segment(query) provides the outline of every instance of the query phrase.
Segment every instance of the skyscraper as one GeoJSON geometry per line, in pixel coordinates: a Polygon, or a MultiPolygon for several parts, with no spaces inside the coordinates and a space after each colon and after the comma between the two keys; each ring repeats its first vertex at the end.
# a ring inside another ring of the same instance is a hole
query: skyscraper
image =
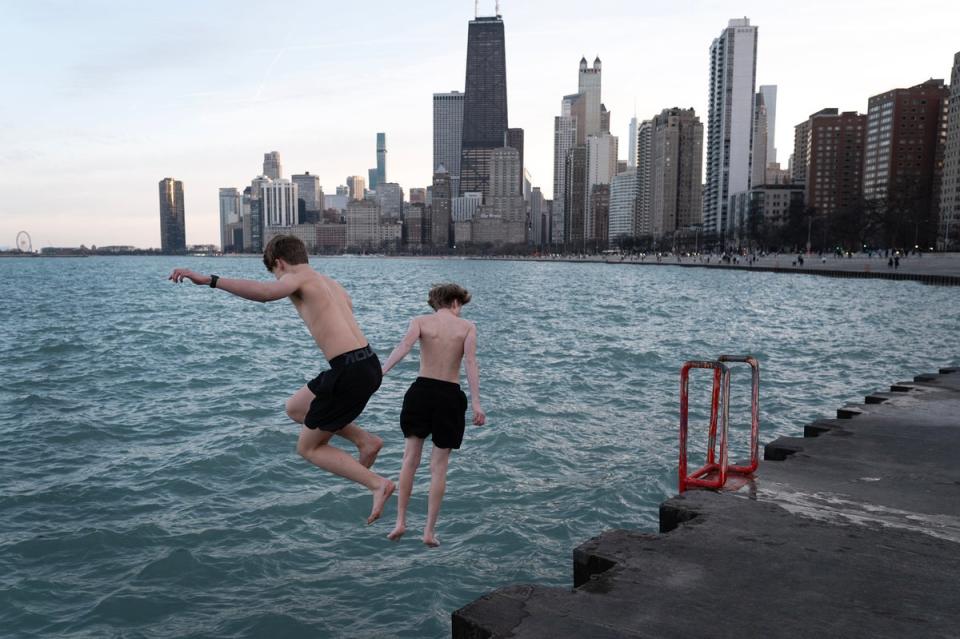
{"type": "Polygon", "coordinates": [[[244,241],[246,249],[248,235],[250,239],[249,248],[250,252],[259,253],[264,249],[264,229],[267,224],[263,195],[263,190],[273,181],[269,178],[262,175],[252,179],[250,190],[250,213],[249,234],[245,218],[244,231],[244,241]]]}
{"type": "Polygon", "coordinates": [[[466,65],[460,171],[460,192],[481,192],[487,195],[489,191],[489,165],[492,149],[503,147],[508,126],[504,23],[499,15],[492,17],[478,17],[469,22],[466,65]]]}
{"type": "Polygon", "coordinates": [[[654,168],[653,145],[653,121],[645,120],[638,125],[637,144],[637,167],[635,219],[633,225],[634,235],[639,237],[652,235],[653,172],[654,168]]]}
{"type": "Polygon", "coordinates": [[[757,36],[758,28],[750,25],[748,18],[730,20],[728,25],[710,47],[710,84],[708,121],[706,182],[703,200],[703,222],[705,235],[713,235],[717,241],[724,243],[728,229],[727,212],[730,194],[748,190],[751,176],[751,158],[754,115],[757,36]]]}
{"type": "Polygon", "coordinates": [[[273,180],[278,179],[282,177],[282,167],[279,153],[276,151],[272,151],[264,154],[263,169],[263,175],[273,180]]]}
{"type": "Polygon", "coordinates": [[[609,229],[610,191],[610,184],[598,184],[591,187],[589,213],[591,219],[588,224],[591,235],[588,239],[594,251],[605,249],[607,244],[609,229]]]}
{"type": "Polygon", "coordinates": [[[450,174],[442,167],[434,173],[432,191],[431,216],[431,243],[440,250],[444,250],[451,245],[451,203],[452,199],[450,174]]]}
{"type": "Polygon", "coordinates": [[[296,174],[291,176],[291,181],[298,186],[298,223],[312,223],[319,222],[323,207],[323,194],[318,177],[307,172],[303,174],[296,174]]]}
{"type": "Polygon", "coordinates": [[[938,241],[941,249],[954,251],[958,245],[957,238],[960,233],[960,51],[955,54],[951,78],[946,134],[943,157],[943,175],[941,187],[938,241]]]}
{"type": "Polygon", "coordinates": [[[563,228],[564,242],[568,250],[580,251],[584,250],[584,242],[585,220],[587,205],[587,145],[576,145],[569,150],[565,162],[565,192],[564,199],[565,203],[563,228]]]}
{"type": "Polygon", "coordinates": [[[638,121],[635,115],[631,119],[629,124],[628,143],[628,169],[636,168],[637,164],[637,137],[638,121]]]}
{"type": "Polygon", "coordinates": [[[601,130],[601,63],[599,56],[595,58],[592,69],[587,67],[587,61],[585,57],[580,60],[578,79],[578,93],[584,96],[584,137],[599,134],[601,130]]]}
{"type": "Polygon", "coordinates": [[[913,87],[893,90],[871,97],[868,102],[867,128],[863,185],[863,194],[866,199],[882,203],[886,210],[898,212],[908,223],[913,232],[899,231],[897,237],[886,238],[895,246],[928,247],[934,243],[940,209],[939,204],[942,176],[942,158],[946,124],[946,110],[950,89],[940,80],[931,79],[913,87]]]}
{"type": "Polygon", "coordinates": [[[523,182],[524,178],[523,174],[524,164],[524,130],[521,128],[507,128],[505,144],[504,146],[513,148],[517,150],[519,154],[519,170],[517,178],[520,185],[521,193],[523,190],[523,182]]]}
{"type": "Polygon", "coordinates": [[[260,189],[260,196],[263,214],[264,224],[270,227],[290,227],[298,224],[298,189],[296,184],[285,178],[281,178],[262,185],[260,189]]]}
{"type": "Polygon", "coordinates": [[[610,190],[608,240],[611,245],[616,243],[627,237],[634,237],[636,233],[635,228],[635,214],[637,203],[637,169],[628,167],[628,171],[616,175],[611,182],[610,190]]]}
{"type": "Polygon", "coordinates": [[[837,108],[828,108],[812,114],[803,130],[808,136],[803,143],[805,148],[805,204],[815,209],[818,214],[828,219],[838,211],[856,205],[863,195],[864,157],[864,147],[866,135],[867,116],[854,112],[839,113],[837,108]]]}
{"type": "Polygon", "coordinates": [[[555,118],[554,127],[554,169],[553,192],[551,243],[559,243],[564,241],[564,216],[566,185],[565,187],[565,164],[568,153],[576,145],[577,127],[577,118],[570,116],[561,115],[555,118]]]}
{"type": "Polygon", "coordinates": [[[349,191],[349,196],[351,200],[363,200],[365,195],[366,185],[363,177],[354,175],[355,176],[348,176],[346,180],[349,191]]]}
{"type": "Polygon", "coordinates": [[[186,251],[185,234],[185,216],[183,183],[173,178],[165,178],[159,182],[159,194],[161,238],[161,249],[163,253],[181,253],[186,251]]]}
{"type": "Polygon", "coordinates": [[[403,210],[403,191],[401,186],[397,183],[384,182],[378,185],[376,189],[376,200],[381,208],[381,215],[385,217],[396,218],[400,218],[403,210]]]}
{"type": "Polygon", "coordinates": [[[490,166],[490,193],[486,208],[493,216],[501,220],[502,228],[499,234],[499,240],[509,243],[525,242],[525,205],[521,186],[517,179],[520,169],[520,154],[514,147],[504,147],[492,150],[490,166]]]}
{"type": "Polygon", "coordinates": [[[242,233],[240,237],[239,247],[236,240],[235,231],[241,229],[242,217],[242,204],[240,192],[235,188],[219,188],[219,195],[221,250],[225,252],[229,250],[242,250],[242,233]]]}
{"type": "Polygon", "coordinates": [[[378,185],[386,182],[386,150],[385,133],[379,132],[376,137],[376,159],[377,163],[376,167],[368,170],[368,186],[370,190],[376,190],[378,185]]]}
{"type": "Polygon", "coordinates": [[[751,176],[750,183],[752,187],[762,185],[766,182],[767,152],[768,117],[765,102],[765,96],[761,91],[755,94],[752,150],[751,155],[751,176]]]}
{"type": "Polygon", "coordinates": [[[530,211],[530,239],[533,245],[537,247],[542,247],[549,244],[549,230],[550,222],[548,217],[549,205],[547,200],[545,200],[539,187],[532,187],[529,199],[530,211]]]}
{"type": "Polygon", "coordinates": [[[766,113],[766,137],[767,141],[766,152],[766,161],[768,165],[777,162],[777,150],[775,145],[776,123],[777,89],[777,85],[760,85],[759,90],[763,97],[763,101],[766,113]]]}
{"type": "MultiPolygon", "coordinates": [[[[597,218],[593,210],[593,193],[596,186],[609,185],[611,180],[617,173],[618,139],[606,132],[601,132],[587,137],[587,183],[585,193],[587,199],[584,223],[583,238],[588,241],[599,239],[606,241],[606,229],[597,229],[595,222],[597,218]]],[[[609,203],[609,190],[607,189],[602,201],[609,203]]]]}
{"type": "Polygon", "coordinates": [[[451,184],[452,192],[457,195],[460,191],[460,168],[462,141],[464,94],[456,91],[446,93],[433,93],[433,171],[435,172],[442,166],[447,171],[451,184]]]}
{"type": "Polygon", "coordinates": [[[413,187],[409,189],[408,195],[409,203],[414,204],[426,204],[426,188],[413,187]]]}
{"type": "Polygon", "coordinates": [[[701,193],[703,127],[693,109],[666,108],[653,119],[651,155],[653,159],[651,217],[653,236],[660,237],[699,224],[702,208],[701,193]]]}
{"type": "MultiPolygon", "coordinates": [[[[561,103],[561,113],[554,123],[554,162],[553,241],[562,237],[564,242],[585,247],[584,241],[597,239],[606,242],[606,230],[601,231],[602,237],[597,237],[596,218],[592,213],[593,186],[608,185],[617,172],[617,138],[609,134],[609,114],[601,102],[602,65],[598,56],[590,68],[584,56],[578,66],[578,93],[564,96],[561,103]],[[582,173],[585,181],[582,185],[571,185],[567,180],[582,173]],[[583,228],[569,229],[571,223],[581,224],[583,228]],[[576,202],[569,200],[574,194],[583,200],[576,202]],[[571,152],[577,148],[582,150],[571,157],[571,152]]],[[[605,205],[609,202],[609,191],[595,199],[605,205]]]]}
{"type": "Polygon", "coordinates": [[[807,178],[806,169],[807,171],[808,144],[810,120],[808,119],[795,126],[794,145],[794,151],[791,157],[790,169],[791,177],[792,184],[805,184],[807,178]]]}
{"type": "Polygon", "coordinates": [[[386,145],[386,136],[385,132],[378,132],[376,138],[376,156],[377,162],[376,171],[377,183],[370,187],[375,189],[377,185],[387,182],[386,163],[387,150],[386,145]]]}
{"type": "Polygon", "coordinates": [[[239,252],[253,252],[252,227],[253,205],[252,186],[248,186],[244,188],[241,197],[241,236],[242,244],[235,249],[239,252]]]}

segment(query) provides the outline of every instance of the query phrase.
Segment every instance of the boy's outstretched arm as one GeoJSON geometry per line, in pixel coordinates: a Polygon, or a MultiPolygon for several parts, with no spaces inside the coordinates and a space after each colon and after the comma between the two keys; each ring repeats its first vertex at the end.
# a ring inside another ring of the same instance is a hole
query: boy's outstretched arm
{"type": "MultiPolygon", "coordinates": [[[[282,299],[296,292],[300,285],[299,278],[291,274],[287,274],[274,281],[263,281],[218,277],[215,288],[222,289],[232,294],[252,301],[265,302],[282,299]]],[[[173,271],[168,279],[176,283],[180,283],[186,279],[198,285],[210,285],[213,276],[198,274],[188,269],[178,268],[173,271]]]]}
{"type": "Polygon", "coordinates": [[[464,360],[467,378],[470,391],[474,425],[481,426],[485,424],[485,414],[480,405],[479,384],[479,369],[476,356],[477,348],[477,333],[475,325],[471,323],[470,328],[464,342],[464,360]]]}
{"type": "Polygon", "coordinates": [[[382,368],[382,374],[385,375],[408,354],[420,336],[420,327],[418,318],[414,317],[411,321],[407,332],[400,342],[390,355],[382,368]]]}

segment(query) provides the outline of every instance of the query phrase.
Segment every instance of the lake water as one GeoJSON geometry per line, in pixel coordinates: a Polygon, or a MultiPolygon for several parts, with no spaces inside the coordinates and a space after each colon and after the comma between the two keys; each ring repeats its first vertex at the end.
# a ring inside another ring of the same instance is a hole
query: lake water
{"type": "MultiPolygon", "coordinates": [[[[438,531],[443,546],[429,550],[418,541],[426,513],[427,463],[420,467],[405,538],[396,545],[385,540],[396,513],[393,499],[381,521],[364,527],[371,499],[364,489],[319,471],[294,454],[298,428],[284,415],[284,400],[326,364],[288,301],[257,305],[205,287],[172,284],[164,279],[175,265],[239,277],[270,278],[256,258],[151,258],[2,259],[0,265],[0,635],[27,637],[449,637],[451,612],[497,586],[521,582],[571,586],[571,549],[607,528],[657,529],[657,504],[676,493],[679,369],[684,360],[751,353],[762,362],[761,440],[800,433],[803,424],[889,384],[958,360],[958,290],[911,283],[630,265],[363,258],[312,258],[312,265],[340,280],[352,295],[359,323],[384,361],[414,314],[427,312],[426,293],[432,283],[456,280],[474,293],[463,315],[478,324],[482,395],[489,425],[468,428],[463,448],[453,456],[438,531]]],[[[374,470],[396,480],[403,450],[398,421],[401,397],[416,375],[416,351],[387,377],[359,422],[387,442],[374,470]]],[[[733,449],[745,451],[747,372],[738,369],[734,382],[733,449]]],[[[694,449],[702,455],[704,376],[694,378],[694,449]]]]}

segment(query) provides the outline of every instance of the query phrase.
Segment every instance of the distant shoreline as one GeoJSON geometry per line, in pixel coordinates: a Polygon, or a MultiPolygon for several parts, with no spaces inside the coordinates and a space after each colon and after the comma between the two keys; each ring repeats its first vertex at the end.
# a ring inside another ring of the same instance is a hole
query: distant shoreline
{"type": "MultiPolygon", "coordinates": [[[[546,257],[521,256],[365,254],[310,255],[315,258],[411,259],[532,262],[544,263],[599,264],[696,268],[808,275],[838,278],[914,281],[931,285],[960,286],[960,253],[929,253],[922,256],[903,257],[896,268],[888,265],[888,257],[858,255],[851,258],[819,258],[804,255],[805,263],[800,267],[792,255],[768,255],[752,263],[718,263],[716,256],[680,257],[679,262],[675,256],[661,256],[659,263],[654,255],[643,259],[612,256],[568,256],[546,257]]],[[[223,257],[260,258],[260,254],[249,253],[164,255],[156,253],[60,253],[51,254],[0,252],[0,257],[13,258],[152,257],[223,257]]]]}

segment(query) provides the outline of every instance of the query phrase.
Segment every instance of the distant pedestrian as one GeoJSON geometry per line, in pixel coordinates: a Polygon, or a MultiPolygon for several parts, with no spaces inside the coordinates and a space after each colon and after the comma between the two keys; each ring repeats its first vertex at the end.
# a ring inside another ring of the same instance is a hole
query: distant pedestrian
{"type": "Polygon", "coordinates": [[[892,257],[890,258],[888,258],[888,268],[892,268],[894,266],[894,262],[892,257]]]}
{"type": "Polygon", "coordinates": [[[894,268],[897,269],[899,268],[900,259],[899,256],[896,256],[892,259],[894,259],[894,268]]]}

